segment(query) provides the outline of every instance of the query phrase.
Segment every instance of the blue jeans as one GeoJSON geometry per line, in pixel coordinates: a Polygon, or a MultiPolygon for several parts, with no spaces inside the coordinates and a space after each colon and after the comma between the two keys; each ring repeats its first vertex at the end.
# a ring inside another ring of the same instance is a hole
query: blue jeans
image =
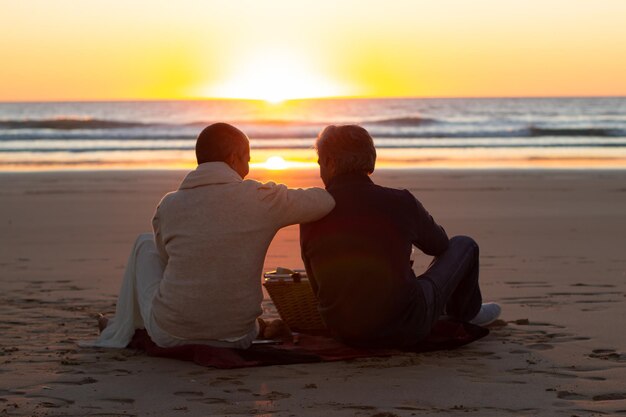
{"type": "Polygon", "coordinates": [[[465,236],[456,236],[450,239],[448,249],[434,260],[426,271],[418,277],[418,284],[423,290],[425,301],[426,319],[423,324],[429,326],[429,330],[439,317],[444,314],[463,321],[470,321],[479,313],[482,302],[482,297],[478,282],[479,274],[479,248],[477,244],[472,238],[465,236]]]}

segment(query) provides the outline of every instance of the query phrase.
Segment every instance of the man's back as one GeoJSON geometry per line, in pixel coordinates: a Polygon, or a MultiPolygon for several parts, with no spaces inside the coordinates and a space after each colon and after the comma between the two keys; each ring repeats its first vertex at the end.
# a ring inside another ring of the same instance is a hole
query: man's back
{"type": "Polygon", "coordinates": [[[179,190],[164,196],[153,221],[157,246],[166,264],[164,276],[153,304],[153,313],[156,323],[170,335],[191,340],[236,338],[249,332],[261,311],[262,292],[260,281],[266,251],[277,230],[286,225],[317,219],[329,211],[333,205],[332,198],[321,189],[293,190],[272,183],[264,184],[250,180],[243,180],[224,163],[203,163],[183,181],[179,190]]]}
{"type": "Polygon", "coordinates": [[[313,286],[320,302],[320,312],[329,327],[341,338],[356,343],[396,345],[400,342],[409,342],[418,335],[404,335],[404,329],[413,327],[408,322],[420,319],[420,312],[414,310],[421,304],[414,302],[417,297],[422,297],[409,261],[412,244],[429,254],[437,255],[446,250],[448,241],[445,231],[437,225],[418,201],[407,190],[396,190],[375,185],[366,174],[343,174],[332,179],[327,189],[336,201],[335,209],[321,220],[301,226],[301,242],[303,259],[313,286]]]}

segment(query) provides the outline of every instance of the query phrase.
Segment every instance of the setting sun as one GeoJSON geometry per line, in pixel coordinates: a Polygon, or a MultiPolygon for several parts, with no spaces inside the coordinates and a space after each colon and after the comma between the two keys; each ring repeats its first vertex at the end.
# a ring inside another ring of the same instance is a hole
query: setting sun
{"type": "Polygon", "coordinates": [[[345,89],[315,72],[314,66],[307,62],[307,58],[289,50],[265,50],[258,52],[241,62],[239,68],[234,70],[231,76],[222,82],[218,82],[204,88],[201,94],[208,97],[215,97],[233,99],[247,99],[264,100],[271,103],[279,103],[285,100],[339,96],[346,93],[345,89]]]}
{"type": "Polygon", "coordinates": [[[278,156],[272,156],[268,158],[264,164],[264,167],[271,170],[282,170],[287,168],[287,163],[282,157],[278,156]]]}
{"type": "Polygon", "coordinates": [[[223,98],[264,100],[275,103],[285,100],[330,97],[484,97],[621,96],[626,94],[625,26],[626,4],[624,0],[519,2],[446,0],[441,2],[400,0],[385,2],[332,1],[300,2],[277,0],[270,2],[209,1],[152,2],[147,0],[99,2],[46,1],[3,1],[0,22],[3,37],[0,46],[0,101],[113,100],[163,100],[223,98]]]}

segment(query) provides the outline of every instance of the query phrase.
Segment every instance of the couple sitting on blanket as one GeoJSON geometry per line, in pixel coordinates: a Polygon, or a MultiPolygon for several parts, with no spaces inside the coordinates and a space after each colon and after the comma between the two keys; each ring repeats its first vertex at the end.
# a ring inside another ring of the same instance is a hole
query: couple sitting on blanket
{"type": "Polygon", "coordinates": [[[280,184],[244,180],[249,171],[250,150],[248,136],[229,124],[218,123],[203,129],[196,142],[197,168],[186,176],[179,188],[162,199],[153,218],[154,233],[139,235],[129,258],[114,319],[98,318],[102,333],[94,345],[121,348],[128,344],[137,328],[144,328],[155,343],[162,347],[196,344],[247,349],[254,339],[280,332],[280,320],[268,324],[260,319],[263,295],[260,281],[266,252],[276,232],[282,227],[300,223],[302,257],[315,294],[319,301],[319,310],[332,336],[348,344],[372,347],[411,347],[427,336],[435,322],[443,314],[479,325],[490,324],[500,315],[500,307],[495,303],[483,304],[479,284],[479,248],[472,238],[461,236],[450,238],[410,192],[376,185],[368,176],[374,171],[376,152],[372,139],[366,130],[356,125],[329,126],[320,133],[316,141],[321,176],[326,188],[292,189],[280,184]],[[412,245],[435,258],[429,268],[417,278],[410,264],[412,245]]]}

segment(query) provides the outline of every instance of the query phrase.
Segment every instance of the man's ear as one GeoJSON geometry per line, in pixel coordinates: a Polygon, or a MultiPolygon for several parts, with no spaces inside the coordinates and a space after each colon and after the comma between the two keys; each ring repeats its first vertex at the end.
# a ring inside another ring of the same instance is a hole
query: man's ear
{"type": "Polygon", "coordinates": [[[335,172],[336,165],[334,160],[332,158],[326,157],[321,161],[329,174],[334,174],[335,172]]]}
{"type": "Polygon", "coordinates": [[[226,158],[225,163],[228,165],[232,168],[235,169],[237,160],[237,155],[234,153],[232,153],[226,158]]]}

